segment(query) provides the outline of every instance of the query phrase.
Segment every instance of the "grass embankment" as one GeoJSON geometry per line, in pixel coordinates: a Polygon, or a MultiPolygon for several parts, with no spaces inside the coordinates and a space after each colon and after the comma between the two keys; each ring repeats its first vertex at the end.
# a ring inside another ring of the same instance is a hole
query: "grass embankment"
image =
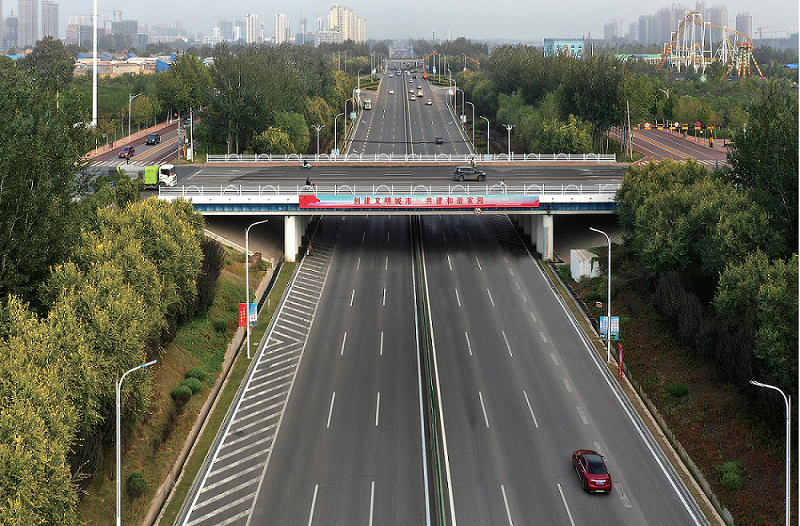
{"type": "MultiPolygon", "coordinates": [[[[215,382],[220,381],[221,368],[227,346],[238,325],[238,306],[245,292],[244,273],[244,255],[227,248],[226,263],[219,281],[214,303],[208,312],[181,327],[174,341],[163,349],[158,363],[152,370],[154,387],[150,410],[144,420],[123,431],[122,508],[123,522],[130,524],[141,524],[148,512],[154,495],[174,464],[215,382]],[[202,367],[208,374],[201,390],[190,398],[181,409],[172,398],[170,393],[183,382],[188,370],[202,367]],[[131,499],[126,492],[126,479],[132,472],[141,472],[149,486],[141,497],[131,499]]],[[[79,518],[86,524],[112,526],[115,522],[115,448],[112,442],[103,449],[103,466],[93,479],[78,507],[79,518]]],[[[173,498],[173,505],[179,508],[220,425],[249,364],[245,354],[241,352],[232,366],[227,384],[214,411],[209,417],[205,430],[186,465],[187,471],[178,488],[182,493],[173,498]]],[[[259,324],[250,335],[254,348],[261,338],[294,269],[294,264],[284,266],[270,297],[270,309],[264,309],[259,317],[259,324]]],[[[263,270],[250,270],[251,294],[265,274],[263,270]]],[[[165,519],[162,524],[172,524],[165,519]]]]}

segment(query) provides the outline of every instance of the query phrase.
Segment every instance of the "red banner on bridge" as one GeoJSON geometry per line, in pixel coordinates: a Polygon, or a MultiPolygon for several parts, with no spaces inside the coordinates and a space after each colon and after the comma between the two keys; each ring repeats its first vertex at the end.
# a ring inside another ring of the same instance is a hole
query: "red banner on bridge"
{"type": "Polygon", "coordinates": [[[521,195],[395,195],[326,195],[300,194],[299,199],[299,208],[304,209],[367,209],[371,210],[388,209],[456,209],[460,208],[471,209],[477,207],[484,208],[539,208],[539,196],[521,195]]]}

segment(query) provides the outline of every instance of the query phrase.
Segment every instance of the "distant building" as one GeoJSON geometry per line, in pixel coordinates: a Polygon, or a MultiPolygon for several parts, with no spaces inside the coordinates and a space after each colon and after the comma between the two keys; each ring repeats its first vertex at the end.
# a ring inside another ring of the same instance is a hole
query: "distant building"
{"type": "MultiPolygon", "coordinates": [[[[728,16],[727,7],[724,5],[714,5],[706,10],[706,14],[703,18],[704,21],[718,27],[728,27],[728,16]]],[[[710,32],[708,36],[711,42],[716,44],[722,40],[723,36],[723,32],[721,29],[713,28],[709,28],[710,32]]]]}
{"type": "Polygon", "coordinates": [[[2,42],[2,49],[8,49],[17,48],[18,30],[18,17],[12,16],[5,17],[5,30],[2,42]]]}
{"type": "Polygon", "coordinates": [[[18,39],[17,47],[23,49],[27,47],[33,47],[38,39],[38,13],[39,7],[38,0],[18,0],[18,39]]]}
{"type": "Polygon", "coordinates": [[[287,15],[283,14],[276,14],[275,17],[274,43],[277,45],[285,42],[289,42],[290,38],[290,27],[287,15]]]}
{"type": "Polygon", "coordinates": [[[583,57],[584,47],[583,39],[562,39],[544,38],[544,56],[552,56],[565,55],[580,59],[583,57]]]}
{"type": "Polygon", "coordinates": [[[139,31],[139,26],[138,21],[134,20],[121,20],[119,21],[112,21],[111,28],[112,34],[119,34],[129,36],[134,40],[139,31]]]}
{"type": "Polygon", "coordinates": [[[328,29],[331,31],[336,31],[340,32],[342,41],[351,40],[355,42],[363,43],[367,41],[366,25],[366,21],[358,16],[348,7],[335,4],[331,8],[328,18],[328,29]]]}
{"type": "Polygon", "coordinates": [[[752,39],[753,33],[753,26],[752,15],[748,12],[737,13],[736,17],[735,30],[746,35],[752,39]]]}
{"type": "Polygon", "coordinates": [[[254,14],[249,14],[246,18],[245,24],[246,28],[245,33],[245,43],[257,43],[259,40],[259,28],[258,15],[254,14]]]}
{"type": "Polygon", "coordinates": [[[342,34],[338,31],[324,30],[320,30],[317,34],[317,45],[324,43],[328,43],[337,44],[343,42],[342,38],[342,34]]]}
{"type": "Polygon", "coordinates": [[[57,40],[59,39],[59,26],[58,5],[50,0],[42,0],[41,7],[41,37],[43,38],[49,36],[57,40]]]}
{"type": "Polygon", "coordinates": [[[220,32],[220,36],[226,41],[230,41],[234,40],[234,25],[232,21],[228,20],[221,20],[218,25],[220,32]]]}

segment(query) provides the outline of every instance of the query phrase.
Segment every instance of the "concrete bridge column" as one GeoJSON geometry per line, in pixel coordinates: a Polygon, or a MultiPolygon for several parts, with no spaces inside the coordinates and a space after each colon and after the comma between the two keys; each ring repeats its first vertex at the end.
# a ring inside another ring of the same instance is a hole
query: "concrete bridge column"
{"type": "Polygon", "coordinates": [[[537,214],[532,216],[531,231],[531,242],[537,252],[541,252],[541,246],[542,241],[541,236],[541,231],[542,215],[537,214]]]}
{"type": "Polygon", "coordinates": [[[299,216],[285,216],[284,241],[284,256],[286,262],[295,262],[302,235],[302,231],[299,227],[298,222],[299,216]]]}
{"type": "Polygon", "coordinates": [[[533,224],[532,223],[533,214],[528,214],[521,217],[523,218],[522,223],[523,231],[524,235],[529,237],[531,236],[532,228],[533,224]]]}
{"type": "Polygon", "coordinates": [[[541,238],[541,244],[537,244],[539,252],[542,254],[542,258],[547,261],[551,261],[553,258],[553,238],[554,236],[553,215],[541,215],[541,225],[539,230],[541,238]]]}

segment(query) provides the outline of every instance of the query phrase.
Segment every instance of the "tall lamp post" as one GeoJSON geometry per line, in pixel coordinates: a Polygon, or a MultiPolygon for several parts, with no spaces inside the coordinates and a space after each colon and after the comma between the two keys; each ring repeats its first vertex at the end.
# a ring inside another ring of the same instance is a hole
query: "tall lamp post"
{"type": "Polygon", "coordinates": [[[785,469],[785,525],[789,526],[790,522],[790,461],[791,421],[790,415],[791,401],[791,396],[787,396],[781,389],[775,386],[751,380],[750,384],[757,386],[774,390],[779,392],[784,399],[786,424],[785,425],[786,442],[785,469]]]}
{"type": "Polygon", "coordinates": [[[483,116],[480,116],[481,119],[486,120],[487,124],[487,132],[486,139],[487,151],[487,155],[489,155],[490,151],[489,144],[490,124],[490,123],[489,119],[483,116]]]}
{"type": "Polygon", "coordinates": [[[462,53],[464,57],[464,67],[463,71],[466,71],[467,67],[467,57],[465,53],[462,53]]]}
{"type": "Polygon", "coordinates": [[[475,115],[474,104],[468,101],[464,102],[471,105],[472,111],[472,137],[473,149],[474,147],[474,132],[475,124],[474,119],[475,121],[475,115]]]}
{"type": "Polygon", "coordinates": [[[357,74],[358,82],[357,86],[360,92],[360,78],[361,80],[360,72],[361,70],[362,72],[363,68],[359,68],[361,69],[358,69],[357,74]]]}
{"type": "Polygon", "coordinates": [[[317,150],[316,159],[318,162],[319,158],[320,149],[319,142],[319,138],[320,130],[326,126],[322,125],[313,125],[312,127],[316,130],[317,134],[317,150]]]}
{"type": "Polygon", "coordinates": [[[247,341],[247,355],[248,361],[251,357],[250,352],[250,330],[249,307],[250,300],[249,295],[249,241],[249,232],[250,228],[256,225],[268,222],[268,218],[264,220],[258,221],[250,225],[246,228],[245,235],[246,245],[245,249],[246,283],[246,302],[245,300],[246,309],[247,327],[246,325],[247,341]]]}
{"type": "Polygon", "coordinates": [[[604,232],[589,226],[589,230],[602,234],[607,238],[608,244],[608,267],[607,271],[608,275],[607,300],[607,316],[608,320],[607,335],[607,363],[610,362],[611,348],[611,241],[609,236],[604,232]]]}
{"type": "Polygon", "coordinates": [[[128,125],[129,123],[128,129],[129,133],[127,142],[130,143],[131,129],[131,104],[132,100],[141,95],[141,92],[140,94],[132,95],[129,94],[129,114],[128,125]]]}
{"type": "Polygon", "coordinates": [[[133,368],[125,372],[122,376],[116,383],[116,525],[121,526],[121,429],[121,390],[122,382],[129,373],[155,364],[158,360],[153,360],[142,365],[133,368]]]}
{"type": "Polygon", "coordinates": [[[338,137],[337,132],[338,134],[337,121],[339,116],[343,116],[344,114],[345,113],[341,113],[335,116],[334,125],[334,138],[335,140],[334,145],[334,149],[338,149],[338,137]]]}
{"type": "Polygon", "coordinates": [[[504,124],[504,127],[507,129],[508,133],[508,152],[509,162],[511,159],[511,146],[510,139],[511,131],[515,125],[509,124],[504,124]]]}

